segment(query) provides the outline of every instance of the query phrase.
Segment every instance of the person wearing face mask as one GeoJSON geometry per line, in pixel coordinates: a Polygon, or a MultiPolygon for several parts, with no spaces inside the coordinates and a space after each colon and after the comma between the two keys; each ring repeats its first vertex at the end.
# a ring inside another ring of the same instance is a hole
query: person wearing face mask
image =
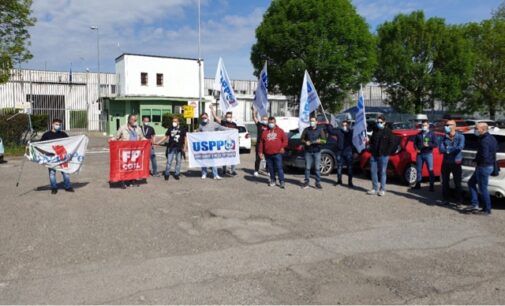
{"type": "Polygon", "coordinates": [[[151,142],[151,157],[150,155],[151,165],[152,169],[151,174],[153,177],[159,177],[159,175],[157,172],[157,167],[156,154],[154,146],[155,140],[155,132],[154,128],[150,126],[150,118],[146,116],[146,117],[143,118],[143,124],[141,128],[142,133],[145,138],[151,142]]]}
{"type": "Polygon", "coordinates": [[[384,115],[378,115],[376,123],[376,127],[368,143],[370,152],[372,156],[370,157],[372,182],[373,188],[366,194],[373,195],[384,196],[386,190],[387,168],[389,156],[394,150],[394,137],[390,128],[386,126],[386,121],[384,115]],[[378,172],[380,176],[380,189],[379,187],[379,183],[378,172]]]}
{"type": "Polygon", "coordinates": [[[353,178],[353,145],[352,141],[353,133],[349,123],[346,119],[342,124],[341,128],[336,129],[337,143],[336,148],[337,170],[337,181],[335,186],[342,185],[342,170],[344,165],[346,166],[348,174],[348,184],[350,188],[354,187],[352,180],[353,178]]]}
{"type": "Polygon", "coordinates": [[[280,188],[285,189],[285,181],[283,169],[283,158],[282,156],[285,152],[285,148],[288,143],[288,139],[282,129],[277,126],[275,117],[269,117],[268,122],[268,129],[262,133],[260,140],[259,153],[261,159],[265,158],[270,175],[269,186],[272,187],[276,185],[276,178],[275,174],[277,171],[280,188]]]}
{"type": "MultiPolygon", "coordinates": [[[[221,117],[217,116],[215,109],[213,105],[210,105],[210,109],[212,114],[216,121],[224,127],[231,129],[235,129],[239,130],[237,125],[233,120],[233,116],[232,112],[226,112],[225,117],[223,120],[221,117]]],[[[236,176],[237,174],[236,169],[236,165],[231,165],[231,170],[230,175],[232,176],[236,176]]],[[[224,176],[227,172],[227,167],[226,165],[222,167],[222,173],[224,176]]]]}
{"type": "Polygon", "coordinates": [[[478,147],[475,159],[476,166],[475,170],[468,183],[471,196],[471,206],[470,211],[476,214],[489,215],[491,214],[491,200],[488,188],[489,177],[495,170],[496,162],[497,142],[494,136],[489,133],[487,123],[478,123],[475,128],[474,132],[478,139],[478,147]],[[479,210],[479,191],[481,198],[482,210],[479,210]]]}
{"type": "Polygon", "coordinates": [[[423,166],[425,163],[429,172],[429,179],[430,185],[429,189],[432,193],[434,190],[434,184],[435,178],[433,168],[433,149],[438,146],[437,141],[435,134],[431,132],[428,120],[423,120],[422,123],[421,130],[416,136],[414,141],[414,145],[417,153],[416,163],[417,167],[417,175],[416,184],[412,189],[420,189],[422,180],[422,172],[423,166]]]}
{"type": "Polygon", "coordinates": [[[263,132],[268,129],[268,117],[266,116],[262,116],[260,121],[257,117],[254,107],[251,107],[252,114],[253,120],[254,121],[257,128],[257,140],[255,148],[255,162],[254,175],[256,178],[259,174],[259,171],[262,159],[259,156],[259,141],[263,132]]]}
{"type": "MultiPolygon", "coordinates": [[[[210,122],[207,113],[203,113],[200,118],[200,122],[199,126],[197,130],[199,132],[206,132],[223,131],[227,129],[227,128],[215,122],[210,122]]],[[[217,167],[212,167],[213,178],[216,180],[220,180],[222,179],[218,174],[218,172],[217,167]]],[[[202,167],[202,174],[201,178],[206,180],[207,176],[207,169],[206,167],[202,167]]]]}
{"type": "Polygon", "coordinates": [[[462,165],[463,155],[462,151],[465,145],[465,140],[464,135],[456,131],[456,123],[453,119],[446,122],[444,127],[445,135],[439,145],[439,150],[443,155],[443,159],[441,168],[442,182],[442,188],[443,204],[448,206],[450,197],[450,176],[452,173],[455,189],[455,193],[458,205],[462,204],[462,192],[461,188],[462,174],[462,165]]]}
{"type": "Polygon", "coordinates": [[[320,168],[321,156],[321,141],[326,138],[325,134],[324,129],[317,127],[317,120],[315,116],[310,118],[309,126],[304,129],[301,135],[301,141],[304,146],[305,156],[305,174],[303,188],[305,189],[309,188],[310,173],[313,165],[314,165],[316,177],[316,182],[315,187],[318,189],[322,189],[321,182],[320,168]]]}
{"type": "MultiPolygon", "coordinates": [[[[62,121],[59,119],[53,119],[51,125],[51,129],[43,134],[40,141],[55,140],[53,139],[67,138],[68,136],[62,129],[62,121]]],[[[51,193],[55,195],[58,191],[58,188],[56,178],[56,170],[49,168],[49,179],[51,187],[51,193]]],[[[63,177],[63,182],[65,191],[70,192],[75,192],[71,185],[70,179],[70,175],[67,173],[61,172],[63,177]]]]}
{"type": "MultiPolygon", "coordinates": [[[[116,135],[111,139],[121,141],[133,141],[144,140],[146,139],[143,134],[141,129],[137,123],[137,116],[133,114],[129,114],[127,118],[127,124],[119,128],[116,135]]],[[[121,189],[125,189],[130,186],[139,186],[138,181],[121,181],[121,189]]]]}
{"type": "Polygon", "coordinates": [[[180,126],[179,117],[173,117],[172,122],[172,126],[169,128],[167,130],[164,138],[160,140],[158,144],[160,144],[168,140],[167,145],[166,154],[167,160],[166,169],[164,173],[164,179],[168,182],[170,175],[170,170],[174,157],[176,161],[174,178],[179,181],[180,175],[182,153],[186,151],[187,146],[186,129],[180,126]]]}

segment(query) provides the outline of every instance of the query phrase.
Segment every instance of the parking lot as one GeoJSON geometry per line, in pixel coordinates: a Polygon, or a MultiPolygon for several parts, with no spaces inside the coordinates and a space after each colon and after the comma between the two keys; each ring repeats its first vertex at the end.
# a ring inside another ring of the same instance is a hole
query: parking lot
{"type": "MultiPolygon", "coordinates": [[[[365,177],[359,176],[354,181],[356,188],[334,187],[335,177],[323,177],[323,190],[300,188],[303,178],[302,172],[287,173],[286,190],[267,186],[267,176],[253,177],[254,154],[242,155],[237,178],[226,177],[221,181],[201,180],[198,171],[187,171],[186,163],[180,181],[149,178],[146,184],[124,190],[110,189],[107,181],[109,165],[105,139],[94,139],[81,174],[71,176],[76,193],[50,194],[46,168],[26,161],[20,185],[15,187],[22,159],[14,159],[0,166],[0,304],[103,304],[164,304],[168,303],[243,304],[352,304],[385,303],[432,304],[505,304],[505,204],[499,203],[490,217],[461,214],[456,208],[435,205],[441,194],[438,182],[435,194],[424,190],[413,193],[393,179],[385,198],[365,195],[371,184],[365,177]]],[[[163,168],[165,160],[160,150],[159,169],[163,168]]]]}

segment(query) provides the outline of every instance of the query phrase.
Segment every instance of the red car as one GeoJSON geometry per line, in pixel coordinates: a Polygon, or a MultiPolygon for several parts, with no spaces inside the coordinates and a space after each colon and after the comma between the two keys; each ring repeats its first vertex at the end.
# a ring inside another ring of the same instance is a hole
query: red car
{"type": "MultiPolygon", "coordinates": [[[[408,185],[412,185],[416,183],[417,175],[417,170],[416,161],[417,153],[414,144],[414,140],[419,131],[417,130],[393,130],[393,135],[400,138],[399,146],[396,151],[396,152],[390,155],[388,165],[388,176],[397,176],[401,177],[404,183],[408,185]]],[[[434,148],[433,151],[434,173],[437,177],[441,175],[441,167],[443,155],[440,153],[438,148],[434,148]]],[[[360,168],[369,173],[370,173],[370,161],[371,153],[366,150],[361,154],[360,163],[360,168]]],[[[429,175],[426,165],[423,166],[422,177],[428,177],[429,175]]],[[[444,134],[439,132],[435,132],[438,141],[440,142],[444,134]]]]}

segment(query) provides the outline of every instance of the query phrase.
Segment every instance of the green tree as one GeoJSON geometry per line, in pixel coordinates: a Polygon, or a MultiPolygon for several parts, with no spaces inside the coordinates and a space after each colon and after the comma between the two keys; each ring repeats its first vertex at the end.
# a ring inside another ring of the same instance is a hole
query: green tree
{"type": "Polygon", "coordinates": [[[467,37],[471,42],[472,49],[475,54],[475,71],[468,92],[468,99],[465,105],[468,111],[476,111],[487,112],[491,118],[495,118],[496,113],[505,107],[505,20],[493,19],[484,21],[478,24],[474,23],[467,25],[466,33],[467,37]]]}
{"type": "Polygon", "coordinates": [[[10,75],[10,71],[15,64],[30,60],[32,56],[28,49],[30,36],[28,28],[34,25],[36,19],[31,17],[31,10],[32,0],[1,0],[0,3],[0,84],[8,81],[10,75]]]}
{"type": "Polygon", "coordinates": [[[444,20],[439,18],[431,18],[426,20],[423,11],[417,11],[407,15],[401,14],[396,16],[392,21],[386,22],[378,27],[378,68],[376,74],[377,81],[385,85],[389,104],[398,110],[410,113],[420,113],[426,108],[432,108],[436,100],[440,100],[447,106],[454,106],[464,98],[464,90],[467,86],[472,75],[472,53],[469,49],[469,43],[464,38],[462,27],[455,26],[447,26],[444,20]]]}
{"type": "Polygon", "coordinates": [[[297,97],[300,93],[304,70],[308,70],[324,106],[329,109],[335,111],[341,108],[342,102],[350,90],[359,88],[359,84],[368,82],[372,76],[376,65],[375,40],[363,18],[359,16],[349,0],[273,0],[263,17],[263,21],[256,30],[257,42],[252,46],[251,59],[257,75],[263,66],[264,61],[268,61],[269,85],[270,89],[278,88],[284,94],[297,97]]]}
{"type": "Polygon", "coordinates": [[[503,2],[502,2],[500,6],[495,10],[494,10],[492,15],[494,20],[495,19],[505,20],[505,1],[503,2]]]}

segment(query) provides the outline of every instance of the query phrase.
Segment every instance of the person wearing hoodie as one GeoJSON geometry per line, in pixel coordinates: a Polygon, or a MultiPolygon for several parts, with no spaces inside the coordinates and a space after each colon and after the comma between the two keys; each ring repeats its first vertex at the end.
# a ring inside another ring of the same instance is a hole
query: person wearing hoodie
{"type": "Polygon", "coordinates": [[[276,184],[276,178],[275,174],[277,171],[280,188],[285,189],[285,181],[283,169],[283,155],[288,142],[287,136],[283,130],[277,126],[275,117],[269,117],[268,122],[268,129],[263,132],[260,139],[259,156],[262,160],[265,157],[270,176],[269,186],[274,187],[276,184]]]}
{"type": "Polygon", "coordinates": [[[475,128],[474,132],[477,137],[478,135],[478,148],[476,156],[474,160],[476,164],[475,171],[468,182],[468,186],[471,194],[471,211],[476,214],[489,215],[491,214],[491,200],[488,188],[489,177],[495,170],[496,162],[497,142],[494,136],[489,133],[487,123],[478,123],[475,128]],[[483,204],[482,210],[479,210],[479,191],[481,196],[481,204],[483,204]]]}
{"type": "Polygon", "coordinates": [[[444,127],[445,135],[439,145],[439,150],[442,155],[443,153],[443,159],[441,168],[442,182],[442,188],[443,204],[448,206],[450,195],[450,176],[452,173],[453,180],[455,187],[455,193],[457,201],[457,204],[462,204],[462,192],[461,188],[462,174],[462,165],[463,155],[462,151],[465,145],[465,137],[460,133],[456,131],[456,123],[453,119],[446,122],[444,127]]]}
{"type": "Polygon", "coordinates": [[[438,146],[436,137],[434,133],[430,131],[430,126],[428,120],[423,120],[422,123],[421,130],[416,136],[414,141],[414,145],[417,153],[416,163],[417,167],[417,175],[416,184],[412,189],[420,189],[422,180],[422,170],[425,163],[429,172],[429,179],[430,185],[429,189],[432,193],[434,190],[434,185],[435,177],[433,169],[433,149],[438,146]]]}

